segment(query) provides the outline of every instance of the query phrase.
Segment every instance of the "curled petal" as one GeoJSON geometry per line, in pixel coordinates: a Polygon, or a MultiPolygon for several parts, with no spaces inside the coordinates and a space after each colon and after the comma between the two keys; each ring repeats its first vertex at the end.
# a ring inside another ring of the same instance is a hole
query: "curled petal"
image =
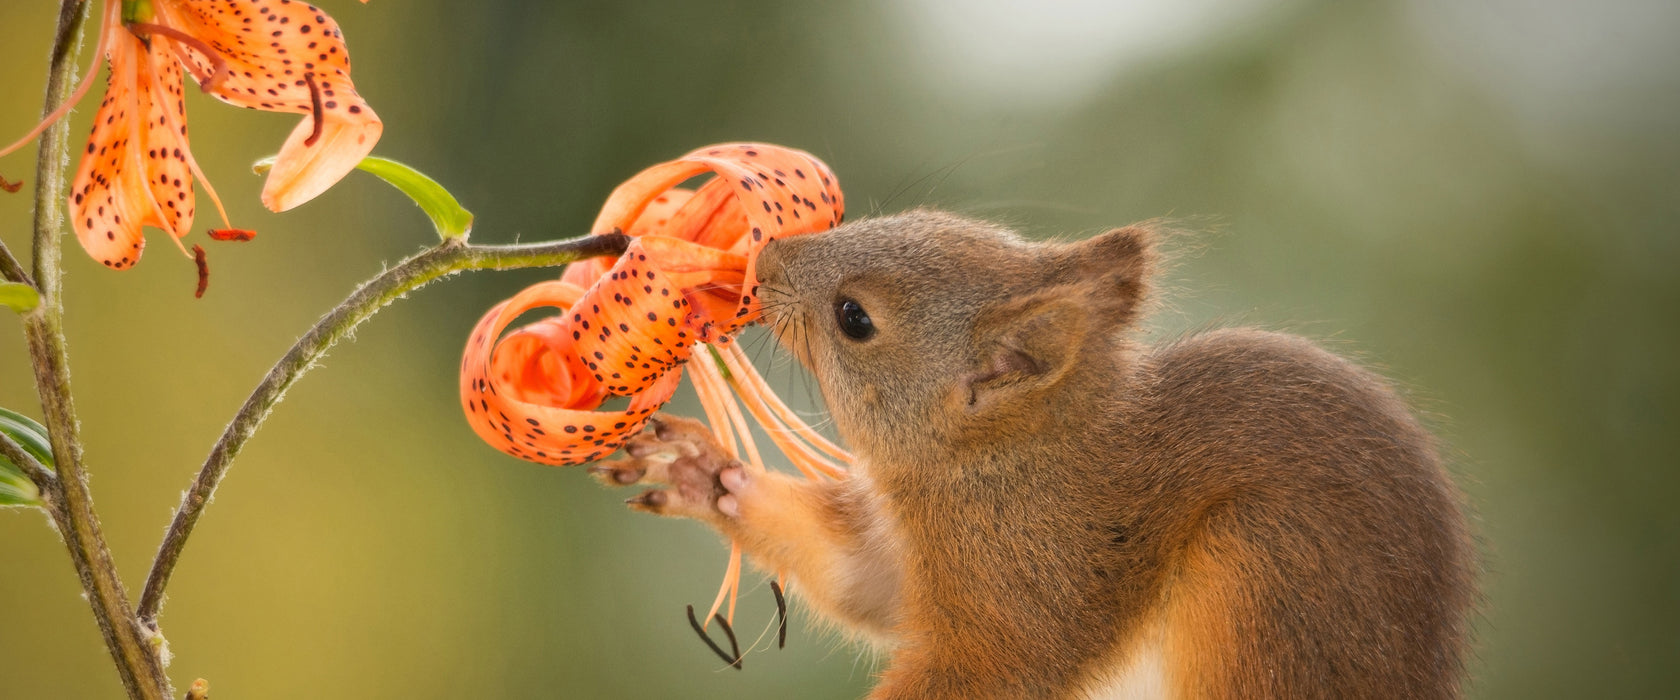
{"type": "MultiPolygon", "coordinates": [[[[680,238],[714,244],[727,243],[731,249],[744,244],[746,258],[745,279],[753,280],[757,251],[767,242],[777,237],[823,231],[840,224],[845,210],[837,179],[824,163],[804,151],[761,143],[734,143],[701,148],[678,159],[650,167],[613,190],[591,230],[596,231],[628,230],[630,224],[638,220],[653,200],[684,181],[710,171],[717,176],[683,206],[692,214],[672,216],[673,226],[698,221],[700,225],[685,229],[680,238]],[[709,210],[703,203],[722,199],[724,191],[731,192],[738,211],[719,203],[709,210]],[[732,240],[731,234],[740,226],[735,211],[746,218],[745,231],[732,240]]],[[[757,287],[748,283],[737,303],[732,327],[719,329],[726,334],[757,317],[757,287]]]]}
{"type": "MultiPolygon", "coordinates": [[[[646,235],[662,235],[669,225],[672,216],[678,212],[695,192],[681,188],[673,188],[651,200],[629,229],[624,229],[624,233],[632,237],[640,237],[646,235]]],[[[562,280],[586,288],[594,284],[597,279],[608,272],[616,261],[612,258],[596,257],[571,263],[562,275],[562,280]]],[[[611,232],[597,230],[597,234],[611,232]]]]}
{"type": "Polygon", "coordinates": [[[693,195],[670,219],[661,235],[745,256],[749,253],[749,226],[741,200],[734,192],[730,183],[721,178],[714,178],[693,195]]]}
{"type": "Polygon", "coordinates": [[[571,345],[566,337],[570,332],[558,318],[548,318],[513,331],[504,336],[492,359],[491,374],[500,378],[515,399],[526,402],[575,407],[598,406],[610,396],[574,352],[568,352],[571,345]]]}
{"type": "Polygon", "coordinates": [[[599,459],[640,428],[650,412],[668,400],[697,343],[729,343],[732,334],[756,316],[752,268],[760,247],[775,237],[826,230],[838,224],[844,211],[839,189],[828,167],[805,152],[762,144],[729,144],[698,150],[680,159],[648,168],[613,191],[591,230],[598,232],[625,231],[636,237],[617,261],[589,261],[571,266],[560,281],[536,285],[491,311],[474,331],[463,361],[461,394],[471,425],[486,441],[513,456],[549,464],[572,464],[599,459]],[[502,329],[516,316],[538,306],[553,306],[565,311],[500,337],[502,329]],[[631,397],[628,412],[594,411],[608,395],[631,397]],[[717,175],[694,193],[675,188],[685,181],[708,171],[717,175]]]}
{"type": "Polygon", "coordinates": [[[684,181],[709,170],[704,164],[679,159],[649,167],[614,189],[591,228],[592,232],[628,231],[655,199],[671,190],[684,181]]]}
{"type": "Polygon", "coordinates": [[[716,315],[732,311],[745,261],[743,257],[667,237],[649,236],[636,239],[608,272],[586,291],[564,280],[536,285],[495,308],[475,328],[463,361],[461,395],[470,422],[484,440],[513,456],[549,464],[571,464],[595,460],[641,428],[648,414],[669,399],[696,344],[708,338],[716,315]],[[563,314],[534,322],[502,337],[500,332],[519,315],[544,305],[563,309],[563,314]],[[625,412],[595,411],[611,395],[632,397],[625,412]],[[706,287],[726,282],[732,291],[719,296],[706,287]]]}
{"type": "Polygon", "coordinates": [[[566,397],[541,395],[524,388],[538,383],[531,372],[536,369],[552,379],[553,368],[567,363],[564,341],[570,336],[558,336],[560,351],[553,359],[543,360],[542,355],[556,353],[555,346],[545,342],[519,341],[510,346],[496,342],[506,325],[525,311],[543,306],[571,307],[583,294],[575,285],[554,282],[538,285],[491,309],[475,327],[463,359],[460,393],[470,424],[482,439],[508,454],[535,462],[554,465],[578,464],[597,459],[615,450],[626,439],[640,430],[656,409],[670,398],[680,381],[680,372],[670,372],[632,399],[624,411],[599,411],[599,394],[588,391],[568,392],[566,397]],[[508,361],[494,358],[504,351],[514,354],[508,361]],[[565,398],[563,402],[549,403],[556,398],[565,398]]]}

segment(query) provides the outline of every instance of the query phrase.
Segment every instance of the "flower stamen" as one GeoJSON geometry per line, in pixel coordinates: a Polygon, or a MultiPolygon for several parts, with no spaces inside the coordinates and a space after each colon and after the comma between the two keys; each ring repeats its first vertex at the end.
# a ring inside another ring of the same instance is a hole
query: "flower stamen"
{"type": "Polygon", "coordinates": [[[226,228],[222,229],[209,229],[208,234],[211,239],[217,241],[233,241],[242,242],[251,240],[255,237],[256,232],[250,230],[231,228],[226,228]]]}
{"type": "Polygon", "coordinates": [[[206,254],[202,246],[195,244],[193,247],[194,258],[197,269],[198,280],[195,294],[195,298],[202,298],[208,287],[209,279],[209,271],[206,254]]]}
{"type": "Polygon", "coordinates": [[[0,149],[0,157],[7,155],[36,139],[41,133],[67,114],[86,94],[93,84],[93,80],[103,62],[108,50],[107,37],[109,27],[121,7],[111,4],[102,22],[99,39],[95,48],[95,59],[80,80],[74,92],[52,112],[43,119],[30,131],[17,141],[0,149]]]}
{"type": "MultiPolygon", "coordinates": [[[[182,155],[189,169],[211,200],[226,228],[231,230],[232,226],[225,208],[216,191],[203,172],[189,148],[182,151],[182,155]]],[[[185,124],[177,123],[175,114],[166,104],[162,110],[166,128],[175,133],[179,133],[182,137],[186,137],[187,131],[185,124]]],[[[168,94],[159,80],[157,72],[153,71],[151,77],[154,94],[163,95],[168,94]]],[[[182,230],[176,237],[186,235],[182,230]]]]}
{"type": "MultiPolygon", "coordinates": [[[[127,25],[131,33],[138,32],[148,35],[159,35],[183,45],[198,53],[211,63],[210,73],[209,77],[201,77],[195,73],[194,78],[199,84],[202,92],[210,92],[226,78],[230,69],[227,61],[207,43],[193,36],[164,25],[141,22],[134,22],[127,25]]],[[[191,71],[196,68],[191,62],[181,61],[191,71]]]]}
{"type": "Polygon", "coordinates": [[[312,108],[312,134],[304,141],[304,145],[312,147],[319,139],[323,130],[323,109],[320,91],[314,79],[313,73],[305,73],[304,78],[310,91],[312,108]]]}

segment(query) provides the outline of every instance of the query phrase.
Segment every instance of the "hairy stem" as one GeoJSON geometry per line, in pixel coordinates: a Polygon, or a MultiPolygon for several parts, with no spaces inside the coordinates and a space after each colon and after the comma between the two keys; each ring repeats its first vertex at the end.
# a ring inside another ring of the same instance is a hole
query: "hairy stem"
{"type": "Polygon", "coordinates": [[[621,254],[629,239],[621,234],[608,234],[549,243],[502,246],[473,246],[455,237],[406,260],[358,288],[293,345],[248,398],[211,451],[177,511],[160,547],[145,585],[137,612],[143,622],[154,630],[166,587],[188,537],[234,458],[287,391],[333,345],[385,305],[439,277],[466,270],[503,269],[555,266],[589,257],[621,254]]]}
{"type": "MultiPolygon", "coordinates": [[[[45,130],[41,137],[37,162],[33,228],[34,278],[41,302],[23,318],[38,391],[58,470],[58,484],[50,512],[65,542],[107,646],[130,698],[161,699],[172,695],[157,646],[138,623],[101,531],[88,487],[69,378],[68,358],[62,327],[60,248],[66,206],[65,177],[69,152],[68,122],[62,119],[45,130]]],[[[89,3],[84,0],[63,0],[52,52],[43,115],[50,114],[68,97],[76,71],[75,58],[82,39],[89,3]]]]}

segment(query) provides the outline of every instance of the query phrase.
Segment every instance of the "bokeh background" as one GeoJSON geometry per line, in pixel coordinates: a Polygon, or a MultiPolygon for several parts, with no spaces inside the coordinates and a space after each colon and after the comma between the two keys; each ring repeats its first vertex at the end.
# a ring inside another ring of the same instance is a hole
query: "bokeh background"
{"type": "MultiPolygon", "coordinates": [[[[1033,236],[1085,235],[1139,219],[1171,215],[1200,233],[1179,242],[1166,307],[1149,324],[1157,338],[1217,325],[1256,324],[1308,334],[1381,369],[1407,389],[1450,448],[1453,470],[1473,506],[1487,564],[1470,695],[1478,698],[1675,697],[1680,690],[1680,475],[1676,472],[1680,282],[1680,6],[1664,1],[1256,0],[981,2],[572,3],[324,0],[349,37],[359,87],[388,125],[377,152],[426,169],[478,213],[476,242],[534,241],[582,233],[609,189],[642,167],[717,140],[765,140],[809,149],[840,173],[853,217],[928,204],[1009,222],[1033,236]]],[[[479,444],[457,411],[454,377],[465,332],[486,308],[553,271],[466,274],[428,288],[379,315],[295,389],[235,464],[179,566],[163,620],[178,684],[206,676],[220,698],[850,698],[862,695],[879,660],[798,618],[786,651],[759,643],[740,673],[725,669],[688,629],[682,606],[709,603],[726,557],[724,544],[697,525],[633,515],[580,471],[522,464],[479,444]]],[[[214,275],[208,296],[193,300],[194,268],[154,232],[145,264],[122,274],[104,270],[66,241],[68,335],[93,487],[118,564],[136,589],[179,496],[228,417],[288,344],[359,282],[434,239],[425,218],[395,192],[361,174],[284,217],[262,211],[248,163],[277,149],[295,118],[232,109],[192,92],[188,106],[198,158],[255,242],[207,245],[214,275]]],[[[112,698],[121,692],[60,542],[38,512],[0,511],[0,696],[112,698]]],[[[0,137],[7,141],[34,122],[56,2],[0,2],[0,137]]],[[[0,313],[0,404],[39,416],[17,321],[0,313]]],[[[0,196],[0,239],[27,253],[28,195],[0,196]]],[[[743,596],[739,627],[749,641],[769,625],[775,605],[762,583],[743,596]]],[[[761,360],[789,400],[811,406],[811,381],[766,349],[761,360]]],[[[33,175],[28,153],[0,161],[8,177],[33,175]]],[[[87,131],[93,100],[74,117],[78,142],[87,131]]]]}

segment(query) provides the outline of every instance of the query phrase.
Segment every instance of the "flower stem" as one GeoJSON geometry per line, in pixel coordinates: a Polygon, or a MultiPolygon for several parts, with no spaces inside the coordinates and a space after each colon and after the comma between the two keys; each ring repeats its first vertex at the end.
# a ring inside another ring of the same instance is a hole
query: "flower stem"
{"type": "Polygon", "coordinates": [[[56,474],[38,460],[10,436],[0,431],[0,455],[8,459],[22,470],[41,492],[43,498],[49,501],[57,498],[59,485],[56,474]]]}
{"type": "MultiPolygon", "coordinates": [[[[129,697],[161,700],[172,695],[158,649],[138,623],[101,531],[88,488],[69,380],[68,358],[62,327],[60,247],[66,208],[65,177],[69,152],[68,124],[62,119],[42,132],[37,162],[33,228],[34,280],[41,299],[38,307],[23,316],[38,391],[58,470],[58,484],[49,511],[63,538],[103,636],[129,697]]],[[[89,4],[86,0],[63,0],[51,56],[43,114],[52,114],[70,93],[89,4]]]]}
{"type": "Polygon", "coordinates": [[[4,243],[4,241],[0,239],[0,280],[25,284],[33,286],[33,281],[4,243]]]}
{"type": "Polygon", "coordinates": [[[435,279],[464,270],[507,269],[555,266],[589,257],[622,253],[629,239],[623,234],[608,234],[547,243],[501,246],[475,246],[453,237],[406,260],[358,288],[346,300],[316,323],[271,370],[243,405],[211,451],[177,511],[156,555],[139,604],[138,613],[144,625],[155,628],[165,589],[186,542],[207,503],[235,457],[287,391],[333,345],[384,306],[435,279]]]}

